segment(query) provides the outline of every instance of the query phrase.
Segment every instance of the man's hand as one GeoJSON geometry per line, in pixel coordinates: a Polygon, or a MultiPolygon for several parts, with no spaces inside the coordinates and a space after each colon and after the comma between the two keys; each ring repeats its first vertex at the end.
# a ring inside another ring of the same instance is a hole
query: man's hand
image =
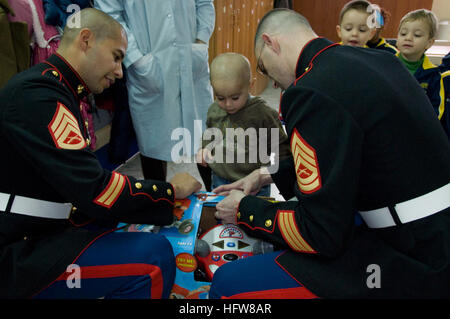
{"type": "Polygon", "coordinates": [[[176,199],[182,199],[187,197],[193,193],[199,191],[203,185],[201,183],[189,174],[185,172],[181,173],[177,173],[169,182],[174,187],[176,199]]]}
{"type": "Polygon", "coordinates": [[[242,198],[246,196],[244,192],[237,190],[232,190],[228,196],[221,201],[216,205],[217,212],[215,213],[215,217],[222,220],[223,224],[227,224],[231,223],[233,224],[237,224],[236,216],[239,205],[242,198]]]}
{"type": "Polygon", "coordinates": [[[220,186],[213,190],[212,191],[217,194],[225,196],[229,194],[231,190],[240,190],[246,195],[254,195],[258,193],[262,187],[272,182],[271,176],[266,167],[264,167],[255,170],[245,177],[233,183],[225,185],[220,186]]]}

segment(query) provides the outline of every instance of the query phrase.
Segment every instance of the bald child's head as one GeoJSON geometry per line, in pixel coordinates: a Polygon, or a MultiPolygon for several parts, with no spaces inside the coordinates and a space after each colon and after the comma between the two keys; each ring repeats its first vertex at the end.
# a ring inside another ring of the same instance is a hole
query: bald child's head
{"type": "Polygon", "coordinates": [[[219,81],[223,81],[238,82],[242,85],[250,85],[251,77],[251,69],[249,60],[244,56],[240,54],[236,53],[225,53],[216,57],[212,62],[210,68],[210,75],[212,83],[219,81]]]}
{"type": "Polygon", "coordinates": [[[220,107],[230,114],[233,114],[237,112],[245,106],[249,96],[249,92],[251,85],[251,69],[249,60],[243,55],[236,53],[225,53],[216,57],[212,62],[210,66],[210,71],[211,83],[218,103],[220,107]]]}

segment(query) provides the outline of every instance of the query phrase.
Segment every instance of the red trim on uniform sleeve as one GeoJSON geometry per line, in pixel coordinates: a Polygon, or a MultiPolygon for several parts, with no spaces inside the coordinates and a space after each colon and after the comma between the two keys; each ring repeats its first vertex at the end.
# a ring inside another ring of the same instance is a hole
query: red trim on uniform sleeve
{"type": "Polygon", "coordinates": [[[156,199],[155,199],[150,195],[147,193],[143,192],[133,193],[133,191],[128,176],[124,175],[129,187],[130,195],[133,196],[143,195],[147,197],[153,201],[154,202],[165,201],[173,205],[175,205],[175,193],[173,188],[174,201],[171,201],[170,199],[163,197],[156,199]]]}

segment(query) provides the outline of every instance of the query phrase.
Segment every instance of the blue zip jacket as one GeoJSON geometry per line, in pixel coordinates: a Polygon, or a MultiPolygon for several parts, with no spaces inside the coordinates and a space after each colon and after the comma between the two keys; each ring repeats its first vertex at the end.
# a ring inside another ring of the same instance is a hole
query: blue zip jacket
{"type": "MultiPolygon", "coordinates": [[[[445,96],[444,91],[443,78],[439,68],[431,62],[429,58],[425,55],[422,65],[418,68],[414,74],[414,76],[425,91],[440,121],[444,115],[445,105],[445,96]]],[[[400,52],[395,55],[399,57],[400,52]]]]}

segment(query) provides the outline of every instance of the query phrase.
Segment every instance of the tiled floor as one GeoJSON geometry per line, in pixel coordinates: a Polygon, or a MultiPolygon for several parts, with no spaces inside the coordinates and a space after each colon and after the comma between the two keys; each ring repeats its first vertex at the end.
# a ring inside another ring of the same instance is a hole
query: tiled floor
{"type": "MultiPolygon", "coordinates": [[[[167,172],[167,180],[170,180],[176,173],[181,172],[188,172],[200,181],[202,181],[196,165],[192,160],[191,163],[168,163],[167,172]]],[[[123,165],[117,169],[118,172],[129,175],[142,180],[143,177],[140,164],[140,158],[137,153],[123,165]]],[[[276,110],[278,111],[280,95],[280,89],[274,89],[270,83],[266,89],[260,96],[265,99],[268,104],[276,110]]],[[[275,185],[272,183],[271,190],[271,196],[278,199],[282,199],[281,198],[275,185]]]]}

